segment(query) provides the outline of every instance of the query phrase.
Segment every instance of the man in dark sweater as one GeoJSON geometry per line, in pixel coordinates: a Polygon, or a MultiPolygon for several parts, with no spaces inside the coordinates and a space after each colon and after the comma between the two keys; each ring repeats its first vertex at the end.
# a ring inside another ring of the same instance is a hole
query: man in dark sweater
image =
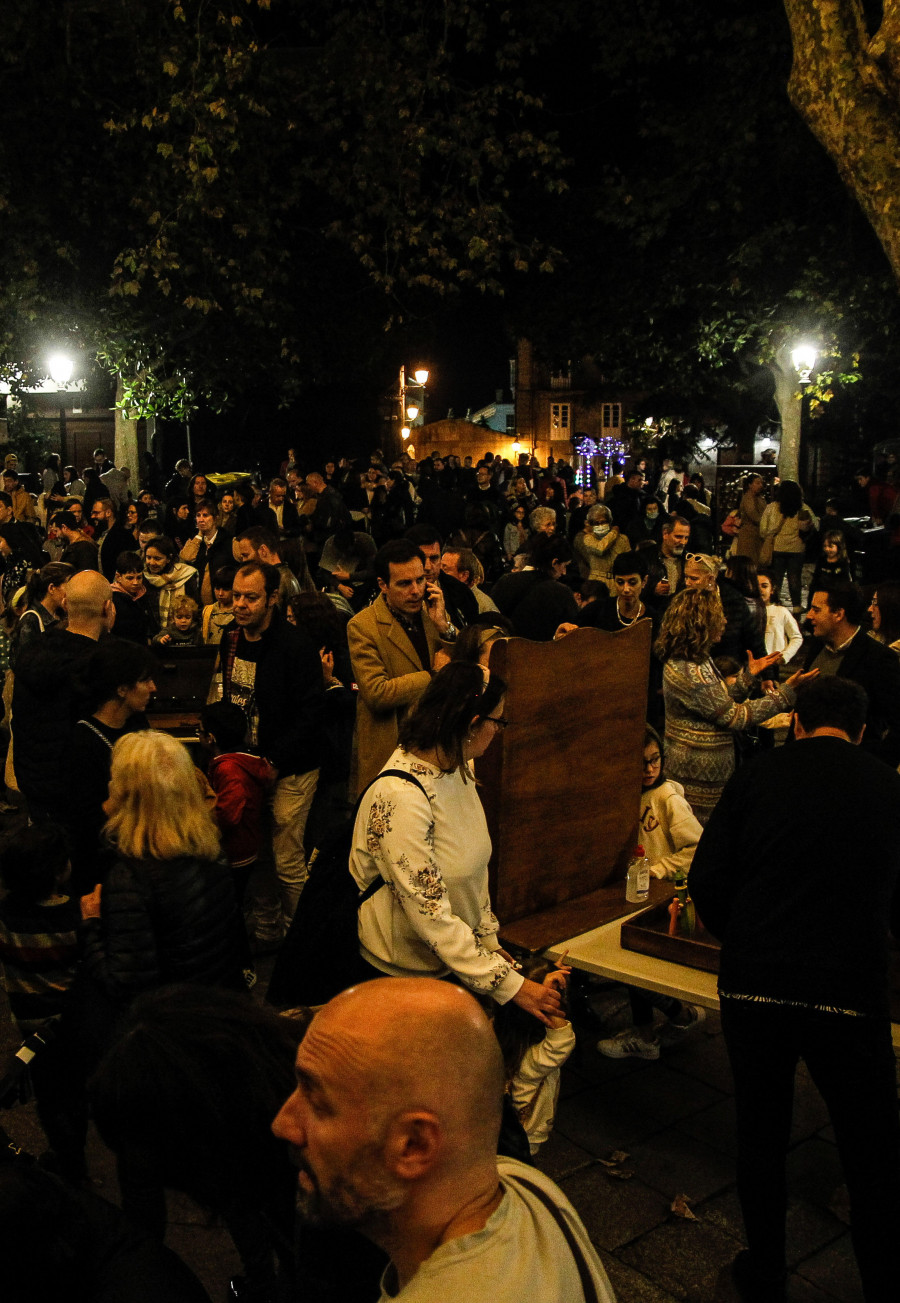
{"type": "Polygon", "coordinates": [[[811,593],[809,616],[815,635],[806,652],[804,669],[816,668],[822,676],[835,676],[853,681],[864,689],[868,703],[862,747],[894,767],[900,766],[900,658],[886,646],[871,638],[862,627],[864,604],[860,591],[853,584],[835,583],[825,589],[811,593]]]}
{"type": "Polygon", "coordinates": [[[900,937],[900,775],[860,747],[868,706],[862,688],[846,679],[822,675],[798,688],[795,718],[796,742],[764,754],[738,770],[726,786],[695,853],[689,877],[690,894],[707,929],[722,941],[719,987],[723,1031],[735,1080],[738,1187],[749,1249],[736,1258],[732,1270],[742,1298],[772,1303],[785,1298],[786,1156],[790,1133],[795,1068],[802,1057],[830,1113],[850,1199],[853,1242],[867,1301],[895,1298],[894,1243],[900,1222],[900,1133],[889,1007],[889,931],[900,937]],[[785,798],[797,814],[785,813],[785,798]]]}
{"type": "Polygon", "coordinates": [[[578,625],[580,621],[579,611],[572,589],[560,582],[571,560],[572,551],[565,537],[557,535],[536,538],[531,549],[529,565],[500,578],[491,591],[491,597],[502,614],[511,620],[517,636],[539,641],[550,641],[561,624],[578,625]]]}

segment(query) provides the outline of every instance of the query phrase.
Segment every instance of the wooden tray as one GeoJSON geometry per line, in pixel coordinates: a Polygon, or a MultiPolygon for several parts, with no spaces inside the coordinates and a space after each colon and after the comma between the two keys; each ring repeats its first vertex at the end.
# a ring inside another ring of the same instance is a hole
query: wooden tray
{"type": "Polygon", "coordinates": [[[674,936],[668,935],[669,919],[668,909],[672,896],[671,883],[665,904],[655,904],[628,918],[621,926],[621,944],[622,948],[714,973],[719,971],[720,943],[701,927],[693,937],[680,933],[674,936]]]}
{"type": "MultiPolygon", "coordinates": [[[[673,937],[668,935],[669,916],[668,909],[672,894],[670,883],[663,883],[669,889],[665,903],[657,903],[627,918],[621,925],[621,948],[718,974],[720,943],[701,927],[694,937],[679,934],[673,937]]],[[[895,940],[892,944],[892,959],[889,979],[891,1020],[900,1025],[900,946],[895,940]]]]}

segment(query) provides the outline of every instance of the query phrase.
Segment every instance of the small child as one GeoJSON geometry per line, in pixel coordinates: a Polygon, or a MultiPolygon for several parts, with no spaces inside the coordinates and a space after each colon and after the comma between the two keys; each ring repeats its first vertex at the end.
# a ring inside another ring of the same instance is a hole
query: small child
{"type": "Polygon", "coordinates": [[[844,534],[841,530],[828,530],[823,536],[821,553],[809,585],[807,610],[815,592],[835,583],[853,583],[853,575],[844,534]]]}
{"type": "Polygon", "coordinates": [[[240,905],[251,872],[258,859],[262,838],[263,813],[272,779],[272,770],[267,761],[246,751],[248,721],[243,710],[233,703],[221,701],[208,704],[203,708],[199,733],[201,743],[211,755],[208,767],[208,779],[216,798],[215,813],[222,834],[224,849],[235,876],[236,894],[240,905]]]}
{"type": "Polygon", "coordinates": [[[237,567],[233,565],[225,565],[217,569],[212,577],[213,589],[216,599],[214,603],[204,606],[202,613],[201,628],[202,643],[209,645],[218,645],[225,630],[234,623],[233,608],[233,583],[237,567]]]}
{"type": "MultiPolygon", "coordinates": [[[[685,798],[682,785],[663,777],[663,747],[657,732],[648,725],[645,732],[643,755],[642,795],[640,809],[640,835],[653,875],[658,878],[674,878],[676,872],[688,872],[702,829],[685,798]]],[[[670,1044],[680,1039],[683,1032],[705,1020],[705,1010],[659,993],[627,986],[633,1024],[614,1036],[600,1040],[596,1046],[600,1053],[609,1058],[635,1057],[651,1060],[658,1060],[661,1044],[670,1044]],[[654,1010],[659,1010],[667,1021],[659,1036],[654,1029],[654,1010]]]]}
{"type": "Polygon", "coordinates": [[[83,1078],[77,1068],[77,1051],[61,1020],[78,961],[77,929],[80,918],[79,902],[66,893],[71,870],[68,846],[62,829],[49,825],[27,827],[5,849],[0,860],[0,878],[7,894],[0,902],[0,972],[14,1022],[23,1038],[53,1026],[57,1033],[36,1055],[29,1067],[39,1118],[63,1177],[78,1182],[86,1175],[84,1149],[87,1127],[87,1107],[83,1078]]]}
{"type": "Polygon", "coordinates": [[[144,563],[140,553],[126,550],[117,556],[115,578],[112,587],[112,597],[116,613],[115,636],[147,646],[151,631],[147,600],[147,590],[144,581],[144,563]]]}
{"type": "Polygon", "coordinates": [[[165,629],[160,631],[152,640],[154,644],[174,647],[197,646],[200,641],[199,605],[193,598],[182,596],[174,600],[171,611],[171,624],[165,629]]]}
{"type": "MultiPolygon", "coordinates": [[[[568,1017],[551,1017],[549,1029],[511,1001],[494,1009],[493,1026],[503,1056],[508,1093],[528,1138],[530,1152],[533,1157],[551,1133],[560,1087],[561,1069],[575,1046],[575,1032],[568,1017]]],[[[535,958],[523,965],[523,974],[531,980],[564,991],[569,970],[535,958]]]]}
{"type": "MultiPolygon", "coordinates": [[[[765,644],[767,653],[781,652],[784,664],[790,661],[802,647],[803,639],[797,622],[792,613],[779,603],[774,592],[774,582],[772,573],[766,570],[760,570],[758,576],[760,593],[766,608],[765,644]]],[[[811,587],[810,592],[816,591],[811,587]]]]}

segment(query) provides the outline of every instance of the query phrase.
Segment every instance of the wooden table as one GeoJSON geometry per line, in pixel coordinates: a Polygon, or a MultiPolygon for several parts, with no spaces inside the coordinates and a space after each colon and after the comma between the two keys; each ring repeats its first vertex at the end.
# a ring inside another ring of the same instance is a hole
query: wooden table
{"type": "MultiPolygon", "coordinates": [[[[566,962],[579,970],[677,998],[715,1010],[719,1008],[716,974],[622,948],[619,940],[623,919],[619,918],[547,948],[547,955],[556,961],[567,955],[566,962]]],[[[891,1026],[895,1051],[900,1052],[900,1023],[894,1022],[891,1026]]]]}

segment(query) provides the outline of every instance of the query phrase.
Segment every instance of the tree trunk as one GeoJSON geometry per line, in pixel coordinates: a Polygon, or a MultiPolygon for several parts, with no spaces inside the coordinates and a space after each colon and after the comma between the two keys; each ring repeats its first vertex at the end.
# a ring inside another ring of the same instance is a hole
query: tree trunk
{"type": "Polygon", "coordinates": [[[787,89],[792,103],[833,160],[845,185],[854,194],[881,242],[896,278],[900,282],[900,23],[900,0],[884,0],[882,24],[875,36],[869,39],[861,0],[783,0],[792,34],[794,58],[787,89]]]}
{"type": "Polygon", "coordinates": [[[781,422],[781,439],[778,472],[780,478],[799,481],[802,403],[798,396],[798,381],[788,344],[782,344],[777,350],[773,361],[768,364],[775,381],[775,399],[781,422]]]}
{"type": "Polygon", "coordinates": [[[117,384],[116,405],[114,410],[115,426],[115,437],[114,464],[119,468],[127,466],[130,470],[130,486],[132,494],[136,499],[140,483],[140,450],[138,436],[138,420],[130,419],[126,412],[117,405],[122,401],[123,385],[120,377],[117,384]]]}

